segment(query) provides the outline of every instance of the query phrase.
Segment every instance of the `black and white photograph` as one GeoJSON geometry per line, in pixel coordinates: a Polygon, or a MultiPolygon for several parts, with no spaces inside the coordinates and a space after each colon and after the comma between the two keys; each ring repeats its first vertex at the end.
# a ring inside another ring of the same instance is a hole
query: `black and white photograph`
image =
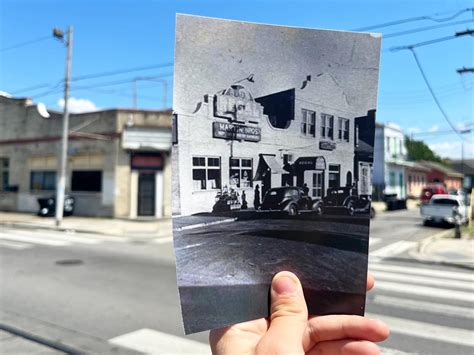
{"type": "Polygon", "coordinates": [[[292,271],[302,280],[310,314],[364,314],[366,286],[370,219],[373,214],[371,204],[375,120],[381,37],[377,34],[277,26],[178,14],[176,25],[173,108],[172,183],[173,233],[179,291],[185,331],[188,334],[268,316],[270,285],[273,275],[282,270],[292,271]]]}

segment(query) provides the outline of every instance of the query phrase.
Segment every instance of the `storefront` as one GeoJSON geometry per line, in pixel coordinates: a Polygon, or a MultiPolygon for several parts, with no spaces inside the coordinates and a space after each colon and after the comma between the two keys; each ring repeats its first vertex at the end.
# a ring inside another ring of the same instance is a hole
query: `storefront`
{"type": "Polygon", "coordinates": [[[250,209],[256,196],[260,202],[270,188],[284,186],[297,186],[307,188],[311,197],[316,200],[324,197],[328,188],[351,185],[354,181],[354,121],[349,113],[309,101],[313,93],[300,89],[291,89],[255,99],[249,89],[238,83],[213,95],[205,95],[195,112],[176,114],[175,119],[173,150],[176,160],[173,167],[173,200],[178,202],[173,205],[173,214],[187,215],[202,212],[211,212],[217,197],[224,193],[235,193],[242,200],[243,195],[250,209]]]}

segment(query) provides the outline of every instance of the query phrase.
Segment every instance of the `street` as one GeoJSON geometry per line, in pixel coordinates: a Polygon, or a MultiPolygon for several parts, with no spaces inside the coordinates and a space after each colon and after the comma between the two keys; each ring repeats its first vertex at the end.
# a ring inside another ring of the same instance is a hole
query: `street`
{"type": "MultiPolygon", "coordinates": [[[[2,227],[0,234],[0,255],[2,288],[0,323],[31,332],[43,338],[66,344],[70,347],[96,353],[137,351],[150,353],[207,352],[207,332],[185,337],[183,333],[177,290],[171,235],[153,239],[139,238],[123,238],[98,235],[2,227]]],[[[378,214],[371,223],[370,256],[369,268],[376,278],[375,290],[368,294],[366,310],[368,316],[386,321],[392,330],[390,338],[382,345],[384,354],[471,354],[474,346],[473,322],[474,318],[473,275],[470,270],[449,266],[422,264],[410,258],[409,253],[419,240],[444,230],[436,227],[423,227],[417,210],[405,210],[378,214]]],[[[231,221],[225,228],[231,233],[236,232],[231,221]]],[[[189,231],[199,238],[199,227],[189,231]]],[[[270,241],[274,236],[267,236],[262,242],[270,241]]],[[[337,243],[326,247],[338,247],[337,243]]]]}

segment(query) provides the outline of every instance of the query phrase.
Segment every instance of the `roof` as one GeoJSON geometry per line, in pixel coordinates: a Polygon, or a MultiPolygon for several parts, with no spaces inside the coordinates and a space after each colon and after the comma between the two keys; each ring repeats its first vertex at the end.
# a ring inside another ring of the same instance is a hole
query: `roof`
{"type": "Polygon", "coordinates": [[[462,178],[464,175],[442,164],[436,162],[428,161],[422,160],[424,161],[419,161],[418,163],[425,167],[429,168],[430,170],[434,170],[439,171],[446,175],[450,177],[453,177],[462,178]]]}
{"type": "Polygon", "coordinates": [[[456,172],[463,173],[469,175],[474,175],[474,159],[466,159],[462,160],[452,160],[449,162],[452,169],[458,171],[456,172]]]}
{"type": "Polygon", "coordinates": [[[408,162],[404,162],[404,166],[407,168],[424,172],[429,172],[430,170],[431,169],[417,162],[407,161],[408,162]]]}

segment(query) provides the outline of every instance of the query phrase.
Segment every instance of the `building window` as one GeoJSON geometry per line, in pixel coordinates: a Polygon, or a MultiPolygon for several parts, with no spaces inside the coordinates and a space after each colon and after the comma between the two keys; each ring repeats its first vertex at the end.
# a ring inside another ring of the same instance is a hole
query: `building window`
{"type": "Polygon", "coordinates": [[[9,159],[7,158],[1,158],[0,161],[0,191],[9,191],[9,159]]]}
{"type": "Polygon", "coordinates": [[[30,171],[30,189],[34,191],[48,191],[55,190],[56,186],[56,171],[30,171]]]}
{"type": "Polygon", "coordinates": [[[389,177],[389,183],[390,187],[395,187],[396,185],[396,177],[394,172],[390,172],[389,177]]]}
{"type": "Polygon", "coordinates": [[[323,171],[319,171],[312,174],[312,176],[311,197],[316,198],[322,198],[323,196],[323,189],[324,173],[323,171]]]}
{"type": "Polygon", "coordinates": [[[313,111],[305,109],[302,109],[302,116],[301,133],[305,135],[309,135],[310,136],[315,137],[316,123],[316,113],[313,111]]]}
{"type": "Polygon", "coordinates": [[[334,138],[334,116],[322,113],[321,116],[321,137],[333,140],[334,138]]]}
{"type": "Polygon", "coordinates": [[[252,183],[253,169],[252,159],[238,158],[230,158],[230,163],[229,176],[230,186],[232,187],[243,188],[252,187],[252,183]]]}
{"type": "Polygon", "coordinates": [[[333,188],[340,187],[340,165],[329,165],[329,188],[333,188]]]}
{"type": "Polygon", "coordinates": [[[344,118],[339,118],[338,137],[339,140],[343,140],[347,142],[349,142],[349,120],[344,118]]]}
{"type": "Polygon", "coordinates": [[[82,192],[102,192],[102,171],[73,171],[72,174],[71,187],[71,191],[82,192]]]}
{"type": "Polygon", "coordinates": [[[220,158],[212,157],[192,157],[193,167],[193,190],[204,190],[221,189],[221,169],[220,158]]]}

